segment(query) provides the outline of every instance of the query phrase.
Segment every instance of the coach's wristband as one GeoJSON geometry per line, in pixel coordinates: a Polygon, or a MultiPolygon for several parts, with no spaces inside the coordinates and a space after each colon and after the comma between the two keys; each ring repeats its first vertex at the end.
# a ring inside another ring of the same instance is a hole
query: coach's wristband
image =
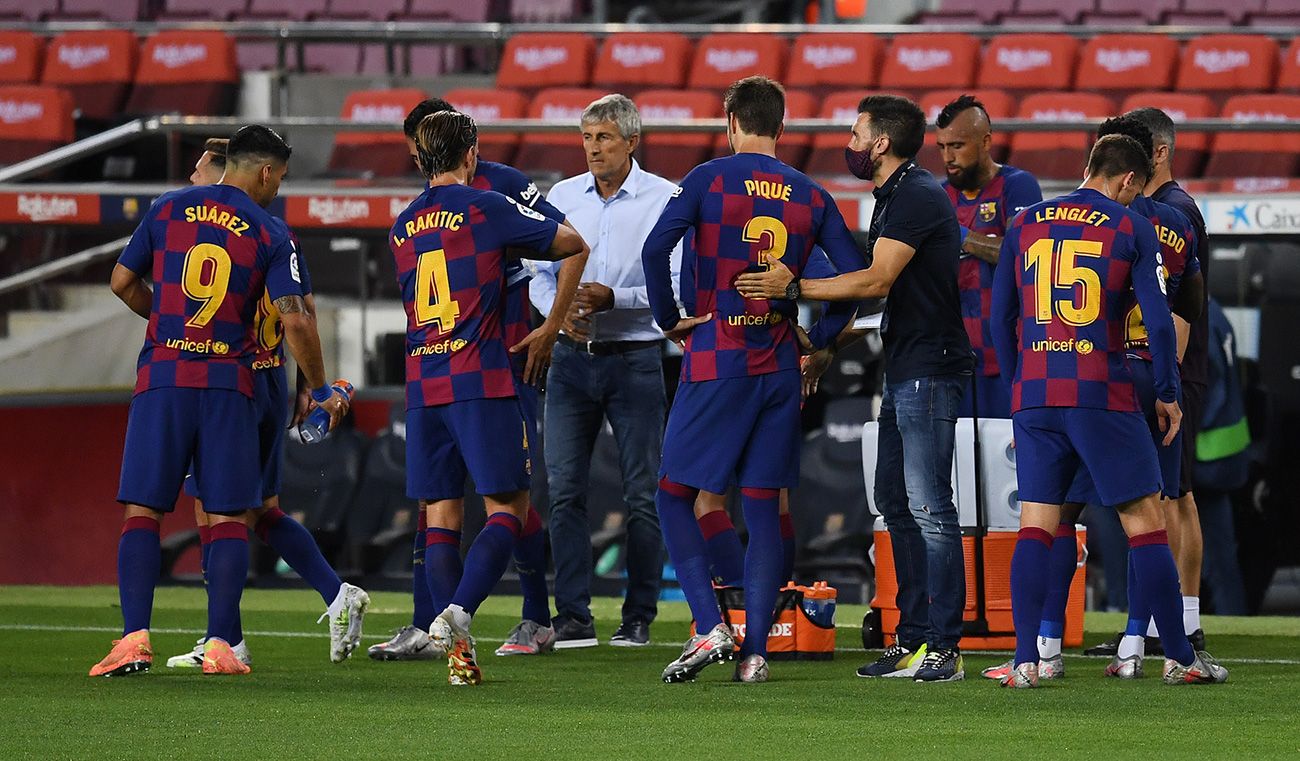
{"type": "Polygon", "coordinates": [[[330,399],[334,392],[332,387],[328,385],[325,385],[311,391],[311,396],[316,403],[320,404],[330,399]]]}

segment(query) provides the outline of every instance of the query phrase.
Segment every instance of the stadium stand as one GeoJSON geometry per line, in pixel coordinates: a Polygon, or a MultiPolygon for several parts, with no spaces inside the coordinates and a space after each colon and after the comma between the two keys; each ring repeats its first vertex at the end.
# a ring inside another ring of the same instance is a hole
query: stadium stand
{"type": "Polygon", "coordinates": [[[162,31],[146,39],[134,85],[124,111],[131,114],[183,113],[198,115],[222,115],[231,113],[239,80],[234,43],[230,37],[220,31],[162,31]]]}
{"type": "Polygon", "coordinates": [[[1183,53],[1177,76],[1176,89],[1185,92],[1202,92],[1222,103],[1226,98],[1245,92],[1267,92],[1273,89],[1280,54],[1277,42],[1267,37],[1252,35],[1204,35],[1189,41],[1183,53]]]}
{"type": "Polygon", "coordinates": [[[1014,92],[1025,92],[1039,90],[1070,90],[1073,83],[1080,42],[1068,34],[1018,34],[997,36],[990,41],[983,55],[976,84],[981,88],[999,88],[1014,92]]]}
{"type": "MultiPolygon", "coordinates": [[[[1212,101],[1206,96],[1197,94],[1158,92],[1144,92],[1133,94],[1124,100],[1119,112],[1125,112],[1142,107],[1156,107],[1166,112],[1175,123],[1182,122],[1188,119],[1210,118],[1218,115],[1212,101]]],[[[1173,173],[1175,177],[1193,177],[1200,176],[1209,145],[1209,136],[1203,132],[1186,132],[1179,130],[1176,136],[1176,148],[1173,160],[1173,173]]]]}
{"type": "MultiPolygon", "coordinates": [[[[697,165],[713,157],[720,137],[712,133],[687,133],[657,132],[648,134],[642,139],[644,164],[657,174],[670,179],[680,179],[697,165]]],[[[722,115],[722,102],[715,92],[700,90],[677,91],[673,90],[648,90],[637,96],[635,102],[643,120],[686,119],[718,117],[722,115]]],[[[721,135],[724,147],[726,137],[721,135]]]]}
{"type": "Polygon", "coordinates": [[[352,92],[346,99],[341,114],[342,118],[356,121],[391,122],[394,126],[392,131],[377,133],[339,132],[327,167],[332,174],[389,177],[411,174],[414,170],[401,128],[402,122],[411,109],[427,96],[423,91],[416,89],[389,89],[352,92]]]}
{"type": "Polygon", "coordinates": [[[248,0],[165,0],[158,15],[159,20],[204,20],[227,21],[246,12],[248,0]]]}
{"type": "Polygon", "coordinates": [[[925,11],[919,15],[918,20],[923,23],[960,24],[995,24],[1001,16],[1014,12],[1015,0],[944,0],[937,10],[925,11]]]}
{"type": "MultiPolygon", "coordinates": [[[[443,98],[461,111],[470,115],[480,124],[507,119],[523,118],[528,103],[522,94],[509,90],[500,90],[461,88],[444,93],[443,98]]],[[[520,143],[521,137],[518,133],[480,132],[479,141],[481,155],[486,159],[508,164],[512,162],[520,143]]]]}
{"type": "MultiPolygon", "coordinates": [[[[1012,137],[1009,161],[1014,165],[1041,178],[1081,178],[1091,140],[1087,132],[1018,132],[1012,137]]],[[[1114,113],[1114,102],[1107,97],[1092,93],[1035,93],[1022,99],[1017,117],[1039,121],[1069,121],[1104,118],[1114,113]]]]}
{"type": "Polygon", "coordinates": [[[572,21],[576,18],[579,12],[579,4],[573,0],[511,0],[509,8],[510,20],[519,23],[556,23],[572,21]]]}
{"type": "Polygon", "coordinates": [[[553,88],[541,92],[531,101],[527,117],[567,122],[573,125],[573,131],[531,134],[520,148],[515,161],[517,167],[526,173],[542,173],[567,177],[583,173],[587,168],[578,135],[581,113],[592,101],[606,94],[603,90],[576,88],[553,88]]]}
{"type": "Polygon", "coordinates": [[[1179,8],[1180,0],[1097,0],[1096,10],[1084,15],[1085,23],[1142,24],[1155,24],[1160,22],[1166,14],[1175,11],[1179,8]]]}
{"type": "Polygon", "coordinates": [[[60,0],[58,14],[59,19],[78,20],[101,20],[113,22],[133,22],[147,17],[145,3],[140,0],[60,0]]]}
{"type": "Polygon", "coordinates": [[[925,91],[935,89],[974,86],[981,41],[971,35],[961,34],[915,34],[896,37],[890,46],[881,72],[880,86],[883,91],[912,96],[918,96],[925,91]]]}
{"type": "Polygon", "coordinates": [[[247,16],[253,19],[284,19],[296,21],[301,21],[321,15],[326,11],[327,0],[249,0],[249,4],[245,12],[247,16]]]}
{"type": "Polygon", "coordinates": [[[632,96],[647,88],[681,88],[685,86],[692,52],[692,42],[683,35],[674,33],[623,33],[612,35],[605,40],[593,70],[592,86],[603,87],[632,96]]]}
{"type": "Polygon", "coordinates": [[[595,39],[585,34],[518,34],[508,40],[503,51],[496,82],[498,87],[517,89],[525,93],[534,94],[546,88],[568,86],[584,86],[590,82],[592,65],[595,58],[595,39]]]}
{"type": "Polygon", "coordinates": [[[0,164],[10,164],[33,157],[71,141],[74,137],[73,106],[72,96],[65,90],[56,87],[37,85],[0,85],[0,164]]]}
{"type": "MultiPolygon", "coordinates": [[[[813,175],[847,175],[844,156],[844,150],[847,143],[846,135],[842,133],[829,133],[823,132],[813,135],[811,148],[804,171],[813,175]]],[[[860,90],[837,92],[828,96],[823,102],[819,116],[824,119],[829,119],[851,126],[858,117],[857,107],[863,96],[860,90]]]]}
{"type": "Polygon", "coordinates": [[[486,22],[492,17],[492,9],[488,0],[410,0],[409,10],[399,18],[407,20],[428,20],[474,22],[486,22]]]}
{"type": "Polygon", "coordinates": [[[1296,0],[1265,0],[1263,11],[1252,15],[1249,20],[1249,24],[1253,26],[1263,26],[1300,27],[1300,3],[1296,0]]]}
{"type": "Polygon", "coordinates": [[[44,84],[62,87],[70,93],[82,119],[109,120],[118,117],[134,77],[139,50],[135,34],[119,29],[107,29],[102,31],[75,31],[62,33],[53,39],[48,48],[42,80],[44,84]]]}
{"type": "Polygon", "coordinates": [[[787,87],[801,88],[822,97],[832,91],[854,88],[874,88],[879,80],[880,66],[886,43],[878,36],[866,34],[812,33],[799,36],[795,41],[787,74],[784,82],[787,87]]]}
{"type": "Polygon", "coordinates": [[[1076,82],[1079,89],[1117,96],[1139,91],[1171,90],[1179,58],[1178,41],[1165,35],[1149,34],[1119,34],[1115,35],[1099,35],[1088,40],[1084,45],[1080,56],[1076,82]]]}
{"type": "MultiPolygon", "coordinates": [[[[1205,177],[1268,176],[1290,177],[1300,171],[1300,133],[1274,133],[1226,132],[1214,135],[1212,153],[1205,169],[1205,177]]],[[[1266,121],[1286,119],[1300,119],[1300,95],[1261,94],[1236,96],[1227,99],[1221,116],[1239,121],[1266,121]]]]}
{"type": "Polygon", "coordinates": [[[27,21],[41,21],[57,14],[58,6],[58,0],[0,0],[0,19],[5,19],[27,21]]]}
{"type": "Polygon", "coordinates": [[[1076,24],[1083,13],[1090,10],[1095,6],[1093,0],[1017,0],[1015,13],[1002,16],[1001,21],[1003,25],[1026,24],[1060,24],[1069,25],[1076,24]]]}
{"type": "MultiPolygon", "coordinates": [[[[811,148],[813,135],[806,133],[791,133],[784,134],[777,147],[777,156],[788,165],[795,167],[803,167],[811,148]]],[[[798,90],[786,90],[786,120],[794,119],[815,118],[819,104],[817,99],[809,93],[798,90]]],[[[718,141],[718,155],[727,155],[729,151],[725,138],[718,141]]]]}
{"type": "Polygon", "coordinates": [[[1288,47],[1281,61],[1277,84],[1277,90],[1284,93],[1293,92],[1300,92],[1300,38],[1296,38],[1288,47]]]}
{"type": "Polygon", "coordinates": [[[37,82],[40,74],[45,44],[43,38],[24,31],[0,30],[0,84],[25,84],[37,82]]]}
{"type": "Polygon", "coordinates": [[[1243,24],[1246,20],[1247,16],[1262,12],[1265,0],[1235,0],[1229,3],[1218,0],[1183,0],[1181,10],[1171,19],[1171,23],[1210,25],[1222,24],[1227,25],[1243,24]]]}
{"type": "Polygon", "coordinates": [[[762,75],[777,79],[784,77],[788,50],[787,41],[775,35],[752,33],[738,34],[709,34],[697,43],[688,83],[689,88],[720,92],[741,76],[762,75]]]}

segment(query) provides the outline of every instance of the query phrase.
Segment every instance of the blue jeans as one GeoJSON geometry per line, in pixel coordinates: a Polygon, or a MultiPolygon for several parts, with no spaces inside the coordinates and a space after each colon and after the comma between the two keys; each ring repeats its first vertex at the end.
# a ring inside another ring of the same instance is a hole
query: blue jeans
{"type": "Polygon", "coordinates": [[[963,373],[919,378],[885,385],[880,416],[874,497],[889,530],[898,584],[897,604],[901,614],[896,636],[900,644],[914,650],[924,642],[931,650],[956,647],[961,636],[963,612],[966,598],[964,561],[959,518],[954,504],[951,479],[957,411],[970,378],[963,373]]]}
{"type": "Polygon", "coordinates": [[[1215,615],[1248,615],[1246,597],[1237,552],[1233,506],[1228,492],[1198,487],[1195,493],[1204,542],[1203,574],[1213,594],[1215,615]]]}
{"type": "Polygon", "coordinates": [[[603,420],[608,416],[618,448],[624,500],[630,513],[627,523],[627,561],[628,587],[622,614],[624,621],[639,618],[650,622],[655,618],[664,558],[663,542],[654,500],[665,424],[666,400],[659,345],[606,356],[596,356],[556,343],[547,383],[544,444],[550,496],[550,536],[556,572],[554,594],[558,615],[582,621],[590,621],[590,583],[593,570],[593,551],[587,512],[587,498],[591,457],[603,420]]]}

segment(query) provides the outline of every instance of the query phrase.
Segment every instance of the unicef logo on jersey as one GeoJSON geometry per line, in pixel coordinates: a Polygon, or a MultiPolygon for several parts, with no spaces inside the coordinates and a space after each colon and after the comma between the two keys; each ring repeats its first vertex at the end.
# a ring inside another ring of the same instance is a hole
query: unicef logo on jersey
{"type": "Polygon", "coordinates": [[[513,199],[507,197],[507,200],[514,205],[518,212],[525,217],[538,221],[545,221],[546,218],[540,213],[528,207],[518,203],[513,199]]]}

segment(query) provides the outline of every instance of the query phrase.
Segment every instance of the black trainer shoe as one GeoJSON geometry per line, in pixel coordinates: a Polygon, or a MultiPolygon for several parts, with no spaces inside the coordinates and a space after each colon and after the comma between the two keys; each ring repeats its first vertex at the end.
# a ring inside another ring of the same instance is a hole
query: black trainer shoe
{"type": "Polygon", "coordinates": [[[914,681],[931,683],[960,681],[964,679],[964,662],[959,650],[955,648],[928,650],[921,663],[915,675],[914,681]]]}
{"type": "Polygon", "coordinates": [[[1083,650],[1083,655],[1091,657],[1103,657],[1110,658],[1115,657],[1118,653],[1118,646],[1125,633],[1120,632],[1113,637],[1098,644],[1083,650]]]}
{"type": "Polygon", "coordinates": [[[590,647],[598,645],[594,622],[590,620],[584,622],[571,618],[566,617],[562,618],[555,618],[553,622],[556,634],[555,649],[570,649],[590,647]]]}
{"type": "Polygon", "coordinates": [[[610,639],[609,644],[613,646],[624,647],[642,647],[649,644],[649,623],[642,619],[632,619],[623,622],[610,639]]]}
{"type": "Polygon", "coordinates": [[[884,651],[882,655],[874,662],[861,666],[856,672],[859,677],[868,678],[914,678],[926,654],[926,646],[922,643],[915,651],[898,644],[894,644],[884,651]]]}

